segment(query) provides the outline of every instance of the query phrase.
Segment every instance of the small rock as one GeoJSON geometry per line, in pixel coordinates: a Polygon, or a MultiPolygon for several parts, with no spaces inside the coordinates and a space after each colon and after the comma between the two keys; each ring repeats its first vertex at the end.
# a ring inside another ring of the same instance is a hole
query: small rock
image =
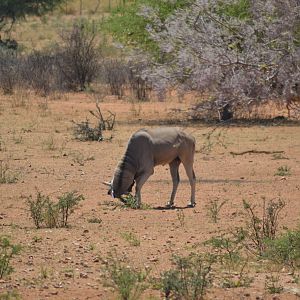
{"type": "Polygon", "coordinates": [[[159,259],[157,257],[153,257],[148,259],[150,260],[148,261],[153,262],[157,262],[159,259]]]}
{"type": "Polygon", "coordinates": [[[88,275],[85,273],[81,272],[80,274],[80,278],[88,278],[88,275]]]}
{"type": "Polygon", "coordinates": [[[49,294],[53,295],[57,295],[58,293],[58,291],[53,291],[49,294]]]}

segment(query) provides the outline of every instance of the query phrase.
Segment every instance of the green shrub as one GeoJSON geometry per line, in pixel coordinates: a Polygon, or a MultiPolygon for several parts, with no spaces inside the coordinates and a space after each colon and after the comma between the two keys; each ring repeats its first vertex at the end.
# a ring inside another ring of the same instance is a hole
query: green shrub
{"type": "Polygon", "coordinates": [[[45,208],[50,202],[50,201],[49,197],[41,194],[41,192],[37,192],[37,195],[35,201],[30,195],[27,201],[28,206],[29,206],[30,213],[36,227],[36,228],[40,228],[41,227],[44,220],[45,214],[45,208]]]}
{"type": "Polygon", "coordinates": [[[0,279],[12,273],[13,272],[13,268],[10,264],[11,259],[21,251],[21,246],[19,245],[15,245],[11,243],[8,237],[4,236],[3,236],[1,237],[0,238],[0,279]]]}
{"type": "Polygon", "coordinates": [[[4,293],[0,294],[0,300],[20,300],[21,298],[21,296],[17,293],[19,292],[12,290],[14,291],[8,291],[4,293]]]}
{"type": "Polygon", "coordinates": [[[264,252],[266,247],[266,241],[275,239],[276,235],[278,231],[279,219],[279,215],[282,210],[285,206],[285,202],[280,199],[278,201],[270,200],[267,204],[265,198],[263,198],[263,204],[261,216],[258,215],[255,211],[255,207],[250,205],[245,199],[243,202],[244,208],[246,212],[246,227],[247,227],[244,231],[247,237],[250,241],[249,245],[252,243],[253,247],[249,246],[248,248],[257,254],[261,256],[264,252]]]}
{"type": "Polygon", "coordinates": [[[121,234],[122,237],[127,241],[128,241],[131,246],[140,246],[140,239],[132,232],[125,232],[121,234]]]}
{"type": "Polygon", "coordinates": [[[208,206],[207,207],[209,217],[212,219],[213,223],[217,223],[217,222],[219,219],[219,214],[221,210],[224,205],[228,200],[225,200],[221,202],[217,199],[210,201],[208,206]]]}
{"type": "Polygon", "coordinates": [[[0,184],[7,184],[16,183],[18,179],[18,178],[17,174],[13,173],[10,169],[8,164],[3,162],[4,161],[0,160],[0,184]]]}
{"type": "Polygon", "coordinates": [[[34,199],[30,196],[27,202],[29,207],[30,213],[36,227],[37,228],[45,227],[49,228],[62,227],[68,227],[68,221],[69,217],[74,211],[74,210],[81,200],[85,200],[84,199],[83,195],[79,195],[76,191],[68,192],[59,197],[58,198],[58,202],[54,203],[49,197],[42,194],[38,191],[36,198],[34,199]]]}
{"type": "Polygon", "coordinates": [[[285,165],[286,166],[282,166],[278,167],[277,172],[276,170],[275,176],[287,176],[291,175],[291,168],[285,165]]]}
{"type": "Polygon", "coordinates": [[[119,259],[110,256],[105,262],[103,270],[104,284],[115,289],[119,293],[121,300],[134,300],[139,299],[143,292],[147,287],[146,279],[147,279],[149,273],[147,270],[143,270],[135,269],[127,265],[119,259]]]}
{"type": "Polygon", "coordinates": [[[160,283],[160,288],[163,292],[166,299],[171,299],[172,296],[175,299],[194,300],[203,299],[203,297],[212,280],[211,274],[212,266],[215,261],[215,256],[207,256],[192,254],[187,257],[180,257],[178,256],[174,257],[174,268],[164,272],[161,274],[160,283]]]}
{"type": "Polygon", "coordinates": [[[265,257],[276,263],[286,265],[294,269],[300,267],[300,230],[293,231],[288,231],[284,233],[275,239],[266,242],[267,247],[265,253],[264,252],[265,257]]]}
{"type": "Polygon", "coordinates": [[[61,217],[60,223],[60,227],[67,227],[68,225],[68,219],[70,215],[70,214],[74,212],[75,207],[77,207],[80,201],[84,200],[84,199],[83,195],[79,194],[76,191],[70,192],[65,193],[57,199],[59,199],[57,206],[59,211],[60,219],[61,217]]]}

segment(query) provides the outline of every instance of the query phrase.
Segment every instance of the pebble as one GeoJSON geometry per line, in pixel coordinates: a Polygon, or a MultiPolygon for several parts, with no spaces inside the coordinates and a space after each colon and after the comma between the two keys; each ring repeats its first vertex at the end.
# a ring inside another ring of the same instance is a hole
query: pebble
{"type": "Polygon", "coordinates": [[[80,272],[80,278],[88,278],[88,275],[86,273],[80,272]]]}

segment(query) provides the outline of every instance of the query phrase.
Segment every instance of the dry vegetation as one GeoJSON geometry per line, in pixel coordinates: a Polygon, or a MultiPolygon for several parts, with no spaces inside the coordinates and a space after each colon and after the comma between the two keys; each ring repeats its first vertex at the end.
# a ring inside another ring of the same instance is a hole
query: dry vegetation
{"type": "MultiPolygon", "coordinates": [[[[72,27],[74,21],[80,17],[86,18],[96,23],[94,24],[99,24],[104,17],[117,5],[121,4],[121,0],[86,0],[82,1],[78,0],[73,0],[64,5],[51,14],[41,17],[43,18],[33,17],[29,17],[25,22],[23,21],[15,26],[12,35],[18,42],[21,47],[26,51],[33,49],[38,50],[53,46],[55,42],[59,40],[59,35],[72,27]]],[[[112,49],[110,49],[111,54],[112,49]]]]}
{"type": "Polygon", "coordinates": [[[72,121],[79,122],[89,116],[91,124],[98,121],[88,112],[95,109],[95,101],[83,94],[70,94],[54,100],[28,95],[15,94],[11,96],[1,96],[0,119],[0,155],[2,180],[0,186],[0,225],[1,235],[8,236],[12,245],[21,246],[21,250],[8,260],[15,271],[0,280],[0,294],[13,297],[19,295],[24,299],[38,299],[48,297],[52,299],[115,299],[121,294],[135,293],[143,299],[161,299],[174,289],[174,283],[181,284],[178,275],[182,266],[191,277],[188,291],[178,290],[176,295],[182,299],[189,299],[194,287],[193,282],[200,282],[207,299],[271,299],[274,291],[280,293],[280,299],[293,299],[299,291],[297,257],[290,257],[287,264],[260,258],[248,251],[242,252],[238,260],[228,258],[224,250],[233,255],[240,249],[242,241],[231,235],[237,226],[244,226],[247,213],[244,207],[246,200],[258,217],[263,218],[262,208],[265,201],[283,199],[285,205],[278,216],[278,234],[285,232],[284,227],[295,230],[299,223],[300,131],[297,125],[275,126],[266,125],[230,126],[219,135],[219,130],[210,135],[212,147],[208,147],[207,138],[211,128],[204,124],[181,123],[191,103],[173,101],[132,104],[109,97],[100,104],[102,113],[108,117],[108,111],[115,112],[117,116],[112,138],[101,142],[93,141],[83,142],[74,138],[72,121]],[[116,200],[110,199],[105,188],[100,185],[101,180],[109,180],[132,132],[142,127],[155,126],[171,122],[183,127],[197,138],[195,169],[197,177],[197,205],[195,209],[185,209],[189,186],[183,170],[180,170],[182,179],[176,200],[177,209],[165,211],[162,207],[168,199],[171,188],[171,180],[167,167],[159,167],[144,187],[144,201],[147,206],[141,210],[126,209],[116,200]],[[29,210],[28,199],[36,199],[37,191],[55,201],[60,197],[75,190],[84,197],[69,218],[67,227],[55,226],[36,229],[29,210]],[[187,261],[181,257],[193,253],[198,255],[205,252],[218,253],[222,261],[208,261],[206,256],[194,256],[187,261]],[[210,244],[216,250],[210,251],[202,244],[213,237],[223,244],[210,244]],[[124,289],[120,284],[122,277],[130,281],[131,291],[124,289]]]}

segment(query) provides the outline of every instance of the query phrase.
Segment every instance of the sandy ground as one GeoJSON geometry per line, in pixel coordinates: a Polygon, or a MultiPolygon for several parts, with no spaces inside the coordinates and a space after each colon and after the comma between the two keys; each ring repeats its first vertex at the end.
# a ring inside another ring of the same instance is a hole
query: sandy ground
{"type": "MultiPolygon", "coordinates": [[[[171,266],[171,259],[174,254],[185,255],[193,251],[203,251],[202,243],[210,238],[244,223],[243,198],[260,209],[263,196],[268,200],[281,198],[287,203],[280,216],[280,228],[294,228],[299,224],[300,176],[300,127],[296,125],[274,126],[269,125],[233,126],[222,130],[221,143],[217,144],[214,138],[212,151],[206,152],[202,149],[207,143],[206,134],[213,128],[202,124],[191,124],[179,121],[185,119],[189,103],[169,102],[131,103],[113,100],[100,104],[105,116],[109,110],[117,113],[117,122],[113,131],[104,134],[108,137],[113,134],[112,140],[97,142],[82,142],[74,139],[72,120],[79,122],[87,117],[93,122],[97,121],[87,111],[96,109],[94,103],[84,95],[76,94],[47,102],[43,99],[27,100],[1,96],[0,102],[0,158],[3,166],[8,166],[8,172],[17,177],[17,182],[9,184],[0,184],[0,234],[9,236],[13,243],[22,245],[22,252],[11,261],[15,270],[11,275],[0,280],[0,295],[15,290],[22,299],[118,299],[117,293],[111,288],[104,286],[101,277],[102,259],[106,259],[110,253],[125,258],[131,266],[151,268],[151,275],[155,277],[171,266]],[[177,193],[175,210],[162,209],[169,197],[172,185],[167,165],[158,167],[143,188],[143,202],[151,208],[138,210],[120,208],[108,195],[106,187],[99,184],[103,180],[110,181],[114,170],[125,149],[129,136],[138,129],[173,122],[186,131],[193,134],[197,141],[194,167],[197,178],[196,200],[198,205],[194,208],[186,208],[190,192],[189,183],[182,167],[179,172],[182,180],[177,193]],[[70,217],[68,228],[46,228],[36,229],[30,215],[26,201],[31,194],[34,198],[39,191],[55,200],[63,193],[75,190],[86,197],[70,217]],[[208,206],[212,200],[226,201],[219,214],[219,221],[214,224],[209,216],[208,206]],[[251,150],[275,152],[284,151],[280,154],[249,153],[242,155],[233,155],[229,152],[241,152],[251,150]],[[290,167],[290,176],[274,176],[280,166],[290,167]],[[140,245],[134,246],[123,236],[129,232],[140,241],[140,245]],[[91,219],[97,219],[101,223],[92,223],[91,219]]],[[[249,275],[253,280],[249,287],[223,288],[216,282],[208,291],[206,299],[298,299],[291,290],[300,292],[300,286],[287,268],[256,267],[261,263],[254,262],[254,267],[249,269],[249,275]],[[284,289],[280,294],[270,295],[265,287],[266,276],[275,273],[284,289]]],[[[143,294],[142,299],[163,299],[160,291],[149,288],[143,294]]]]}

